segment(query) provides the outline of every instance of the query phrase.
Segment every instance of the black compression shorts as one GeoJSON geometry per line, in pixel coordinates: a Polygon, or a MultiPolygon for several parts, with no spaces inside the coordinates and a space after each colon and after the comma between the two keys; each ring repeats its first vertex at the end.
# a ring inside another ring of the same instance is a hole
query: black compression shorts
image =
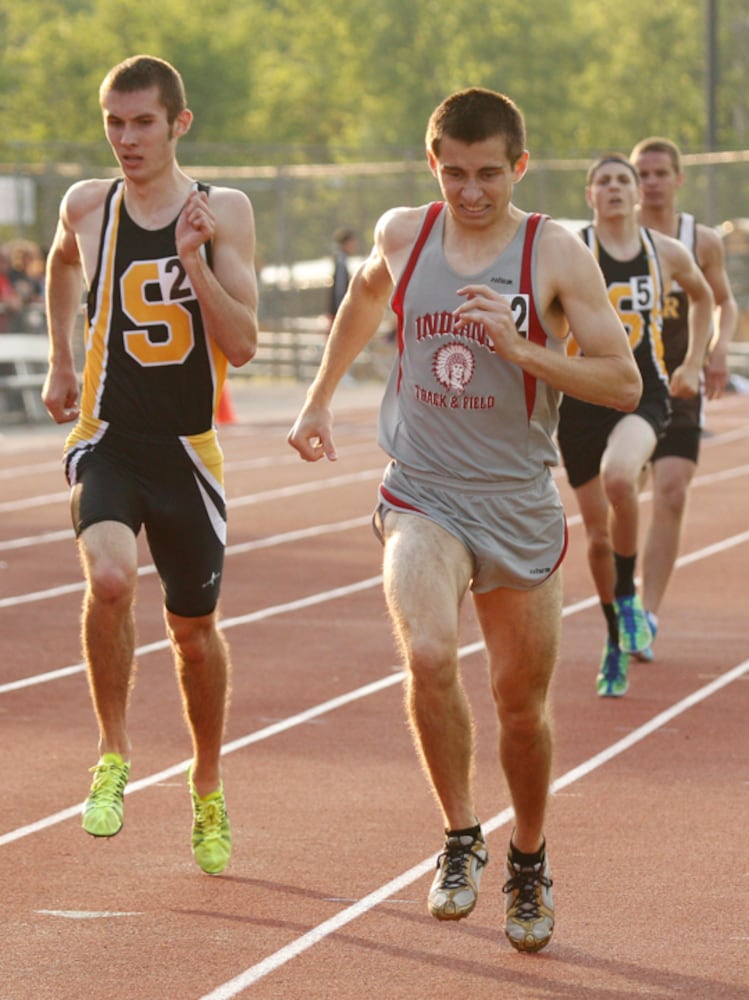
{"type": "Polygon", "coordinates": [[[676,457],[686,459],[696,464],[698,460],[701,437],[702,433],[700,427],[675,427],[669,426],[663,436],[658,442],[651,458],[653,462],[665,457],[676,457]]]}
{"type": "MultiPolygon", "coordinates": [[[[618,422],[628,414],[606,407],[598,406],[565,396],[561,404],[558,434],[558,442],[570,485],[576,489],[599,475],[601,462],[611,432],[618,422]]],[[[669,400],[665,394],[642,399],[635,413],[649,423],[658,438],[665,432],[670,412],[669,400]]]]}
{"type": "Polygon", "coordinates": [[[76,536],[95,523],[115,521],[128,525],[137,536],[143,526],[163,588],[167,610],[182,617],[199,617],[214,611],[219,595],[225,549],[226,517],[221,454],[213,431],[187,438],[132,438],[109,429],[96,442],[79,440],[66,451],[66,470],[72,490],[71,511],[76,536]]]}

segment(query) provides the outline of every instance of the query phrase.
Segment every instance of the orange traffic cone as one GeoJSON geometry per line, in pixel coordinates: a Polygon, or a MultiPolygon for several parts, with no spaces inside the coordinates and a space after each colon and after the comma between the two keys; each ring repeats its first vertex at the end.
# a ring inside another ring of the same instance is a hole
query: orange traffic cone
{"type": "Polygon", "coordinates": [[[237,422],[236,416],[229,392],[228,384],[224,384],[219,401],[216,417],[216,422],[220,425],[233,424],[237,422]]]}

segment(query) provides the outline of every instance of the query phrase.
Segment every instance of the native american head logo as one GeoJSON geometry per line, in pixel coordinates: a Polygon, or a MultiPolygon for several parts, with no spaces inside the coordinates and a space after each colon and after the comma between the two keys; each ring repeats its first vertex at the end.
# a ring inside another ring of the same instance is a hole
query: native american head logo
{"type": "Polygon", "coordinates": [[[451,344],[439,348],[435,353],[432,367],[433,373],[442,386],[449,390],[459,394],[463,392],[473,376],[475,368],[475,359],[471,351],[462,344],[451,344]]]}

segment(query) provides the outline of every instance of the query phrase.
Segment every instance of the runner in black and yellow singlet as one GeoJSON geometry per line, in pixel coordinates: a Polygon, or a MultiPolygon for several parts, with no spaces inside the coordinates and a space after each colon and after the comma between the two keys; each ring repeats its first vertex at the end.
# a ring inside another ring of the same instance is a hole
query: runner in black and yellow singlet
{"type": "Polygon", "coordinates": [[[219,629],[217,606],[223,571],[226,525],[222,454],[213,423],[228,365],[241,366],[251,359],[257,347],[257,291],[254,218],[250,201],[240,190],[201,187],[178,166],[175,147],[193,122],[179,72],[163,59],[138,54],[107,72],[99,91],[105,134],[122,172],[119,180],[91,179],[75,183],[64,196],[47,267],[47,311],[51,362],[42,395],[46,406],[57,423],[78,421],[65,442],[65,469],[71,488],[71,510],[86,584],[81,629],[91,696],[99,730],[99,758],[83,811],[82,828],[93,837],[114,837],[122,828],[131,752],[127,721],[136,655],[135,605],[140,533],[143,528],[164,593],[164,617],[194,754],[186,779],[193,805],[192,853],[201,870],[213,875],[223,871],[231,856],[232,840],[221,775],[221,748],[228,702],[230,663],[228,646],[219,629]],[[84,283],[89,287],[82,394],[74,364],[73,339],[84,283]]]}
{"type": "Polygon", "coordinates": [[[97,267],[88,297],[87,349],[80,419],[66,442],[66,469],[73,492],[74,523],[78,534],[91,524],[106,520],[122,521],[137,532],[143,524],[164,585],[167,607],[181,615],[201,615],[213,611],[219,594],[226,529],[222,455],[212,420],[226,372],[227,360],[206,337],[198,302],[176,252],[175,221],[155,232],[140,228],[129,216],[124,201],[124,182],[115,181],[106,199],[97,267]],[[179,505],[169,500],[179,495],[179,505]]]}
{"type": "MultiPolygon", "coordinates": [[[[82,412],[135,433],[178,436],[198,434],[212,428],[215,405],[226,374],[227,360],[206,334],[198,301],[176,251],[175,232],[176,218],[163,229],[147,230],[136,224],[128,213],[124,198],[124,182],[115,181],[105,203],[97,268],[88,297],[88,337],[86,375],[82,412]]],[[[212,250],[209,243],[204,248],[209,265],[212,250]]],[[[204,185],[195,185],[200,190],[210,191],[204,185]]]]}
{"type": "MultiPolygon", "coordinates": [[[[669,391],[662,344],[663,285],[657,256],[649,232],[640,229],[641,246],[638,253],[632,260],[622,261],[612,258],[600,244],[592,226],[588,226],[580,234],[596,257],[602,270],[612,304],[616,309],[628,335],[633,353],[643,380],[643,394],[635,412],[651,425],[657,438],[663,433],[670,415],[669,391]]],[[[621,411],[599,406],[565,395],[560,406],[558,441],[570,483],[575,489],[599,474],[601,461],[612,429],[625,415],[621,411]]]]}
{"type": "MultiPolygon", "coordinates": [[[[650,462],[652,493],[649,524],[646,531],[642,570],[643,601],[655,635],[658,628],[658,614],[680,551],[687,514],[689,489],[697,468],[706,401],[720,398],[728,381],[727,350],[738,323],[738,309],[726,270],[723,243],[717,229],[698,223],[692,213],[681,211],[678,206],[679,195],[684,179],[681,151],[673,141],[663,136],[648,136],[636,143],[629,158],[638,175],[640,199],[638,221],[652,231],[662,233],[684,245],[706,279],[715,299],[714,331],[704,360],[700,392],[688,399],[672,397],[672,417],[665,433],[658,442],[650,462]]],[[[691,334],[689,298],[678,281],[674,281],[666,293],[663,330],[664,358],[669,375],[677,370],[689,353],[691,334]]],[[[654,656],[652,646],[637,657],[649,662],[654,656]]]]}
{"type": "Polygon", "coordinates": [[[586,198],[593,211],[593,223],[580,234],[599,263],[611,302],[628,337],[644,386],[635,412],[624,414],[565,395],[560,408],[558,440],[570,484],[574,487],[585,527],[588,559],[608,631],[595,687],[601,696],[620,697],[628,691],[629,656],[644,653],[652,644],[653,631],[634,581],[639,537],[639,486],[641,474],[668,422],[671,397],[687,397],[699,391],[701,356],[710,334],[712,298],[709,288],[690,254],[679,242],[637,224],[638,178],[635,169],[621,153],[604,154],[590,166],[587,177],[586,198]],[[663,356],[662,327],[665,288],[680,282],[691,302],[688,352],[668,378],[663,356]]]}

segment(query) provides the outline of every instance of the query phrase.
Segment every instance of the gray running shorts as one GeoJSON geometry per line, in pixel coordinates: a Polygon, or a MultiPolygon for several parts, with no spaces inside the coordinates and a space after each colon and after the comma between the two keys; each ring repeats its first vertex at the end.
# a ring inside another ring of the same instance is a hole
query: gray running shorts
{"type": "Polygon", "coordinates": [[[390,462],[379,490],[379,502],[373,516],[374,531],[382,542],[384,521],[389,510],[426,517],[438,524],[461,541],[472,556],[474,567],[471,588],[475,593],[484,593],[500,587],[530,589],[544,582],[561,564],[567,545],[567,525],[560,497],[550,472],[547,468],[534,480],[521,484],[497,484],[479,489],[470,486],[458,489],[437,485],[405,472],[396,462],[390,462]]]}

